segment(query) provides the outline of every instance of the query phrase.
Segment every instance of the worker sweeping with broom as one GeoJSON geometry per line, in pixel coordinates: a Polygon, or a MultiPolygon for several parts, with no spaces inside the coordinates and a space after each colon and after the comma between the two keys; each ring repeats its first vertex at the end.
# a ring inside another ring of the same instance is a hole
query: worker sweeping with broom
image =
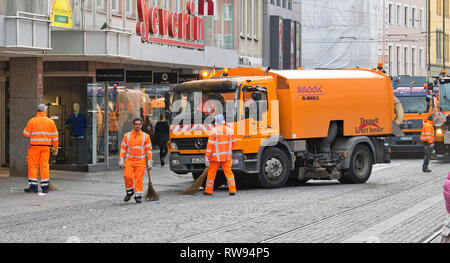
{"type": "Polygon", "coordinates": [[[120,155],[119,166],[124,169],[124,175],[126,194],[124,201],[128,202],[134,194],[135,203],[142,203],[143,183],[145,174],[146,164],[148,169],[151,169],[153,163],[152,158],[152,149],[150,136],[141,130],[143,121],[139,118],[135,118],[133,121],[133,130],[125,134],[122,141],[120,155]]]}

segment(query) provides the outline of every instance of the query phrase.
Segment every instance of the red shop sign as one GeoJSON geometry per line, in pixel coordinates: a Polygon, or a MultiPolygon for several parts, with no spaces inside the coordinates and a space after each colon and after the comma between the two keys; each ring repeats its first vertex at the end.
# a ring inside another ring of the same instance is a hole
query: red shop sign
{"type": "MultiPolygon", "coordinates": [[[[186,12],[181,12],[179,13],[154,7],[147,8],[146,0],[138,0],[137,3],[138,16],[139,20],[136,25],[136,34],[140,36],[143,42],[153,42],[203,49],[205,44],[198,43],[186,42],[187,41],[203,41],[204,27],[203,20],[204,19],[195,15],[195,8],[194,1],[191,0],[187,1],[186,8],[186,12]],[[158,36],[169,36],[169,38],[158,38],[158,36]]],[[[208,6],[208,15],[213,15],[214,11],[214,5],[212,0],[199,0],[198,13],[203,16],[204,12],[204,3],[207,2],[208,6]]]]}

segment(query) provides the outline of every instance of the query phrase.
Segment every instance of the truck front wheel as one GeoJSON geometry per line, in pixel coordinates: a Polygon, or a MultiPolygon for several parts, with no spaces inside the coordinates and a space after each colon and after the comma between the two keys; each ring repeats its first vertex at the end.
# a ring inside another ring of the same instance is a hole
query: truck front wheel
{"type": "Polygon", "coordinates": [[[281,149],[275,148],[268,148],[263,152],[261,162],[260,171],[258,175],[258,181],[261,186],[265,188],[278,188],[284,186],[289,176],[289,165],[288,159],[285,153],[281,149]]]}
{"type": "Polygon", "coordinates": [[[371,174],[373,162],[371,153],[366,145],[360,145],[362,144],[356,146],[351,156],[350,165],[349,169],[341,171],[341,178],[338,180],[342,183],[351,184],[356,184],[365,183],[369,178],[371,174]]]}

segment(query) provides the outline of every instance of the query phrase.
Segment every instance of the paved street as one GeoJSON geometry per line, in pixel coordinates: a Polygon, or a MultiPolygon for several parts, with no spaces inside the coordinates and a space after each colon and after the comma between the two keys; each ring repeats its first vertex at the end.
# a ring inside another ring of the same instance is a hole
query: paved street
{"type": "Polygon", "coordinates": [[[7,170],[0,170],[0,242],[65,242],[69,241],[94,242],[261,242],[275,243],[296,242],[437,242],[439,237],[433,240],[433,235],[440,229],[446,213],[442,193],[442,185],[450,167],[449,162],[433,161],[430,166],[433,172],[429,174],[420,173],[422,159],[394,159],[391,164],[375,165],[369,182],[359,185],[345,185],[335,181],[310,181],[304,186],[289,186],[279,189],[239,189],[236,196],[229,196],[226,188],[217,189],[211,198],[198,193],[193,196],[184,196],[177,194],[192,183],[191,175],[177,175],[170,172],[168,168],[155,167],[152,171],[152,180],[161,197],[160,202],[146,202],[135,204],[133,198],[128,204],[122,201],[125,194],[122,171],[110,171],[98,173],[80,173],[60,171],[51,171],[51,177],[53,184],[62,190],[45,195],[27,194],[22,191],[27,186],[26,178],[6,177],[7,170]]]}

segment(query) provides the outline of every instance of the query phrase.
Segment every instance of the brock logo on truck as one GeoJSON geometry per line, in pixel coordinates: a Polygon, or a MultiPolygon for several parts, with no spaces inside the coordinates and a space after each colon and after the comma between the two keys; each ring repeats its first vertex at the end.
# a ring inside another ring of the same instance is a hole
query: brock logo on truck
{"type": "Polygon", "coordinates": [[[322,91],[323,86],[321,85],[317,86],[307,86],[297,87],[297,98],[301,96],[302,100],[310,101],[310,100],[314,101],[318,101],[320,98],[320,96],[324,95],[323,90],[322,91]]]}
{"type": "Polygon", "coordinates": [[[370,119],[360,118],[360,126],[356,128],[355,126],[355,133],[378,133],[383,132],[384,128],[383,128],[378,125],[379,123],[379,118],[377,117],[373,119],[370,119]]]}

